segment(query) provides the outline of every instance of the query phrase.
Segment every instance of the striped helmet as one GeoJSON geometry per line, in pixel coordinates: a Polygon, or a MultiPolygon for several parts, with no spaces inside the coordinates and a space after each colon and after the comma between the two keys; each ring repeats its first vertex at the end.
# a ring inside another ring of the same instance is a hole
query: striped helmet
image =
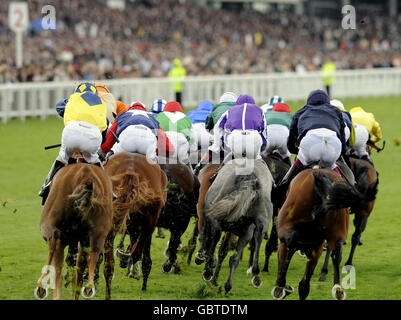
{"type": "Polygon", "coordinates": [[[75,89],[75,93],[82,93],[87,91],[93,93],[93,94],[97,94],[98,92],[96,87],[95,84],[88,82],[81,82],[75,89]]]}
{"type": "Polygon", "coordinates": [[[167,101],[163,99],[158,99],[154,101],[151,107],[151,110],[149,110],[153,113],[158,113],[162,112],[165,105],[166,105],[167,101]]]}
{"type": "Polygon", "coordinates": [[[268,101],[268,105],[274,106],[274,104],[279,103],[284,103],[284,98],[283,100],[280,96],[276,95],[271,97],[270,97],[268,101]]]}

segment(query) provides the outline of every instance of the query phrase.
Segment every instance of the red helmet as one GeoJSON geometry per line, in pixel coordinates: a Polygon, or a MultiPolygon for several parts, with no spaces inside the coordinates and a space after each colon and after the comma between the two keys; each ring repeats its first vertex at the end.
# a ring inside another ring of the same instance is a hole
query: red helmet
{"type": "Polygon", "coordinates": [[[277,103],[273,105],[272,111],[283,112],[285,112],[290,113],[290,109],[288,105],[283,103],[277,103]]]}
{"type": "Polygon", "coordinates": [[[131,103],[129,107],[129,110],[139,110],[146,111],[146,106],[142,103],[138,101],[135,101],[131,103]]]}
{"type": "Polygon", "coordinates": [[[183,111],[182,107],[180,103],[175,101],[171,101],[167,103],[163,109],[163,111],[171,112],[175,112],[178,111],[183,113],[183,111]]]}

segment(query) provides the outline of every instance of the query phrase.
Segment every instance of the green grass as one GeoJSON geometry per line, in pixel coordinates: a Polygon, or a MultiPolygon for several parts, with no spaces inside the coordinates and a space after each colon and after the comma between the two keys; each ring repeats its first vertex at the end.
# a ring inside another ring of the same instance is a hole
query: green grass
{"type": "MultiPolygon", "coordinates": [[[[44,121],[37,119],[30,119],[24,122],[13,120],[0,126],[0,144],[2,151],[0,158],[0,204],[0,241],[0,300],[17,300],[34,299],[33,291],[47,256],[47,246],[40,233],[39,222],[42,208],[37,193],[53,161],[57,157],[58,149],[44,151],[44,146],[59,143],[63,126],[62,120],[55,118],[50,118],[44,121]]],[[[343,101],[347,109],[359,105],[374,113],[382,127],[384,138],[388,141],[385,150],[381,153],[373,152],[372,157],[380,174],[379,191],[375,207],[362,236],[364,245],[357,248],[354,263],[356,271],[356,290],[347,289],[348,300],[401,300],[400,244],[401,240],[400,190],[401,182],[401,146],[396,146],[392,140],[396,138],[401,139],[401,97],[385,97],[387,98],[349,99],[343,101]]],[[[183,274],[162,274],[161,266],[165,259],[162,254],[168,240],[154,238],[152,244],[153,265],[146,292],[141,291],[141,282],[125,277],[125,269],[121,269],[117,266],[112,288],[112,299],[140,299],[181,300],[186,299],[243,300],[271,300],[270,291],[274,284],[277,273],[277,253],[271,257],[270,273],[262,273],[263,287],[255,290],[250,283],[250,277],[245,275],[250,250],[245,249],[243,259],[235,273],[231,295],[226,296],[222,288],[213,288],[203,282],[201,275],[204,266],[198,266],[193,262],[188,266],[183,255],[179,255],[183,274]]],[[[321,257],[311,282],[310,300],[331,300],[332,272],[331,264],[327,281],[323,283],[317,281],[323,261],[321,257]]],[[[288,283],[296,288],[304,272],[305,260],[295,254],[288,271],[288,283]]],[[[223,265],[219,284],[223,287],[228,275],[228,257],[223,265]]],[[[348,243],[343,250],[343,264],[347,257],[350,247],[350,238],[354,229],[351,216],[348,243]]],[[[104,282],[100,281],[99,291],[94,299],[104,299],[104,282]]],[[[62,298],[71,299],[71,287],[62,290],[62,298]]],[[[183,238],[184,245],[188,240],[193,226],[192,222],[183,238]]],[[[300,102],[289,103],[293,112],[304,104],[300,102]]],[[[286,299],[290,300],[298,299],[297,292],[286,299]]],[[[264,260],[263,252],[260,261],[264,260]]]]}

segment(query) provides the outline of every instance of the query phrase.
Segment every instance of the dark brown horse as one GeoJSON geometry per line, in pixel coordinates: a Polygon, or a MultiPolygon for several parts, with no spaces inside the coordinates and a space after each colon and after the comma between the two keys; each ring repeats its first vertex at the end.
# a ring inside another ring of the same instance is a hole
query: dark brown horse
{"type": "MultiPolygon", "coordinates": [[[[167,201],[158,222],[158,226],[169,230],[171,234],[165,254],[168,256],[168,260],[163,264],[162,268],[163,272],[170,273],[174,268],[174,272],[178,273],[180,269],[177,263],[177,251],[181,241],[181,237],[188,227],[191,218],[197,216],[196,205],[198,200],[200,183],[198,179],[191,171],[188,166],[181,164],[168,164],[164,165],[160,165],[161,169],[166,173],[168,180],[168,184],[167,201]]],[[[188,243],[194,247],[196,243],[188,243]]]]}
{"type": "MultiPolygon", "coordinates": [[[[356,187],[362,196],[361,201],[351,208],[351,213],[354,213],[354,221],[353,221],[355,228],[354,232],[352,236],[352,241],[350,253],[345,265],[352,266],[353,258],[356,248],[360,242],[361,234],[365,230],[369,216],[373,209],[378,189],[378,174],[373,166],[368,161],[354,158],[349,159],[351,169],[354,175],[356,182],[356,187]]],[[[328,270],[328,262],[330,254],[330,249],[327,248],[325,261],[321,271],[320,281],[325,281],[328,270]]]]}
{"type": "Polygon", "coordinates": [[[152,236],[162,210],[165,204],[167,196],[167,177],[158,164],[151,164],[144,155],[124,152],[112,156],[105,165],[105,171],[111,177],[113,184],[113,188],[117,198],[113,203],[115,213],[113,221],[114,227],[106,239],[105,250],[105,261],[104,274],[106,281],[106,299],[111,299],[111,285],[114,269],[113,244],[116,235],[119,231],[124,234],[126,230],[130,236],[131,243],[129,249],[130,260],[134,265],[142,258],[142,267],[143,279],[142,290],[146,290],[147,286],[147,282],[151,269],[152,262],[150,253],[152,236]]]}
{"type": "Polygon", "coordinates": [[[113,209],[112,204],[112,183],[103,170],[98,166],[80,163],[68,165],[57,173],[53,181],[48,198],[43,208],[40,223],[40,227],[43,238],[48,242],[49,252],[46,264],[38,281],[38,286],[35,290],[35,295],[39,300],[47,297],[48,291],[47,287],[43,282],[48,278],[52,262],[54,263],[55,273],[55,284],[54,299],[61,299],[62,271],[65,246],[79,242],[77,266],[73,282],[73,297],[78,300],[80,289],[82,285],[82,276],[87,264],[89,250],[89,278],[87,286],[82,288],[82,296],[88,299],[92,298],[95,294],[94,273],[99,254],[103,251],[106,237],[112,226],[113,209]]]}
{"type": "Polygon", "coordinates": [[[277,223],[277,231],[280,242],[278,250],[278,274],[275,286],[271,292],[274,299],[283,299],[295,289],[286,284],[286,275],[290,261],[295,251],[300,250],[305,253],[308,259],[305,273],[299,284],[299,297],[302,301],[307,298],[310,290],[310,281],[317,263],[321,255],[325,241],[332,252],[332,259],[334,267],[334,285],[331,293],[335,299],[345,299],[345,293],[341,287],[339,266],[342,258],[342,245],[348,234],[349,214],[349,208],[357,204],[361,196],[356,189],[347,183],[342,177],[332,170],[326,169],[305,169],[294,178],[289,187],[286,199],[278,214],[277,223]]]}

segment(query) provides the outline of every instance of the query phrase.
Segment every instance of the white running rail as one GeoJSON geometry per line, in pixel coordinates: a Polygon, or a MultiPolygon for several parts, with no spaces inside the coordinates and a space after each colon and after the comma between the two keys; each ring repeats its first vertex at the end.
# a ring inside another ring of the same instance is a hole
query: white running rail
{"type": "MultiPolygon", "coordinates": [[[[320,71],[303,74],[291,73],[210,76],[188,77],[184,81],[183,100],[183,106],[187,108],[196,108],[201,101],[206,100],[216,103],[224,91],[230,91],[240,94],[247,94],[253,96],[256,102],[262,104],[266,103],[268,98],[273,95],[280,95],[286,100],[305,100],[311,90],[324,89],[320,71]]],[[[80,81],[61,82],[21,83],[0,85],[0,118],[4,124],[10,119],[17,118],[24,120],[28,117],[39,117],[43,119],[47,117],[56,115],[55,107],[58,102],[72,94],[74,88],[80,81]]],[[[332,98],[362,97],[377,96],[401,95],[401,68],[382,68],[378,69],[344,70],[336,71],[336,82],[332,88],[332,98]]],[[[134,100],[143,101],[148,107],[156,98],[163,98],[168,101],[174,99],[174,92],[167,78],[135,78],[98,81],[108,86],[116,99],[120,99],[127,104],[134,100]]]]}

